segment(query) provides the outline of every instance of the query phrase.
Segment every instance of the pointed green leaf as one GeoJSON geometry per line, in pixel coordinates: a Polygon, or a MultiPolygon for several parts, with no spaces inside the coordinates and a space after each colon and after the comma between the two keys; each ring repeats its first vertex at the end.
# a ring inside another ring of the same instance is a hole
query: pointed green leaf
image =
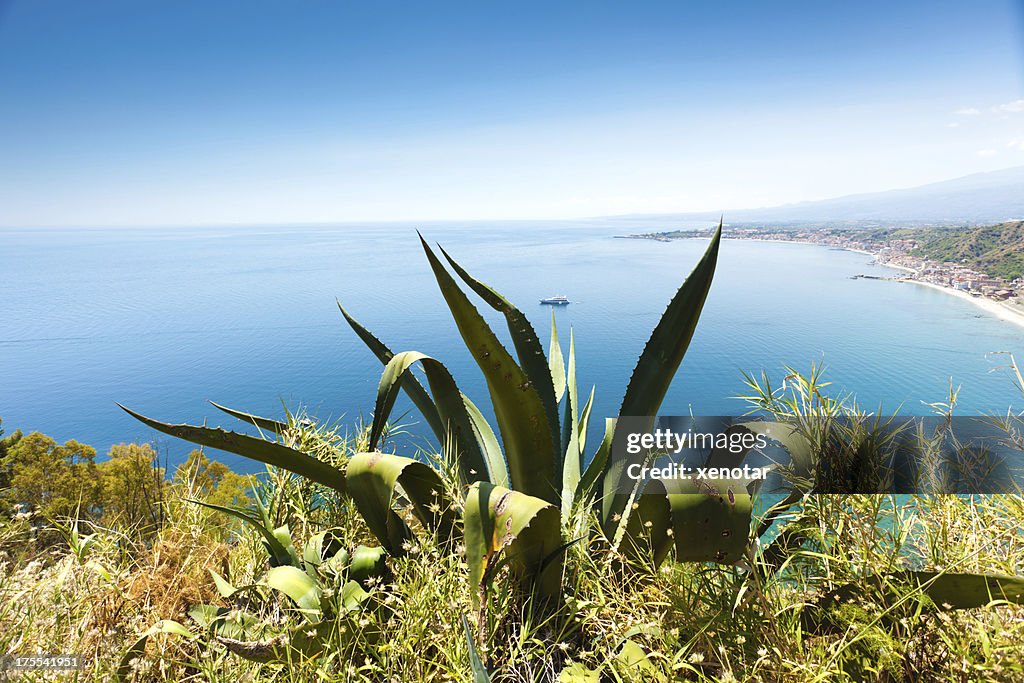
{"type": "Polygon", "coordinates": [[[525,315],[502,295],[488,285],[474,278],[443,249],[439,249],[455,271],[471,289],[495,310],[503,314],[521,367],[538,393],[547,413],[548,419],[553,428],[553,433],[557,434],[557,407],[558,381],[549,367],[537,334],[532,325],[525,315]]]}
{"type": "Polygon", "coordinates": [[[285,469],[345,494],[345,479],[342,472],[328,464],[311,457],[301,452],[278,443],[246,435],[219,429],[180,424],[176,425],[163,423],[141,415],[117,403],[121,408],[140,421],[158,431],[201,445],[229,452],[273,466],[285,469]]]}
{"type": "Polygon", "coordinates": [[[463,395],[459,390],[452,375],[442,363],[420,352],[409,351],[396,354],[386,365],[379,384],[368,448],[375,451],[395,402],[403,377],[410,376],[412,364],[419,362],[425,371],[439,415],[446,428],[442,444],[450,437],[458,452],[457,463],[464,482],[470,482],[488,477],[489,465],[477,437],[479,427],[470,416],[463,395]]]}
{"type": "Polygon", "coordinates": [[[462,622],[469,652],[470,665],[473,676],[473,683],[491,683],[491,678],[483,664],[477,650],[475,640],[465,615],[462,615],[462,622]]]}
{"type": "Polygon", "coordinates": [[[551,320],[551,332],[549,358],[550,375],[553,383],[553,388],[556,404],[562,400],[566,387],[566,375],[565,362],[562,354],[558,336],[554,312],[552,309],[551,320]]]}
{"type": "MultiPolygon", "coordinates": [[[[647,417],[651,422],[651,426],[692,338],[711,285],[716,266],[722,229],[721,221],[704,255],[672,299],[648,341],[633,371],[619,411],[620,416],[647,417]]],[[[640,461],[624,458],[612,462],[606,474],[604,516],[606,524],[611,517],[623,514],[628,496],[618,491],[629,465],[640,461]]]]}
{"type": "Polygon", "coordinates": [[[476,438],[482,450],[487,465],[488,479],[493,484],[506,487],[510,486],[508,470],[499,442],[490,425],[477,406],[467,397],[463,393],[463,400],[472,424],[476,438]]]}
{"type": "Polygon", "coordinates": [[[272,566],[286,565],[293,564],[298,560],[285,526],[285,534],[278,534],[268,526],[268,520],[260,518],[246,510],[241,508],[217,505],[197,500],[185,499],[189,502],[230,515],[249,525],[262,536],[272,566]]]}
{"type": "Polygon", "coordinates": [[[479,481],[471,487],[467,495],[464,513],[464,534],[474,605],[478,607],[488,572],[492,570],[500,556],[507,561],[513,574],[531,585],[535,594],[542,597],[553,597],[560,593],[563,562],[560,550],[563,546],[560,527],[560,514],[558,508],[538,498],[479,481]]]}
{"type": "Polygon", "coordinates": [[[399,556],[404,554],[403,544],[412,538],[412,531],[393,508],[396,485],[400,485],[412,505],[414,513],[427,529],[436,532],[442,543],[450,540],[455,530],[455,518],[441,481],[436,472],[424,463],[403,457],[376,452],[355,454],[349,461],[347,472],[350,494],[364,520],[390,555],[399,556]]]}
{"type": "MultiPolygon", "coordinates": [[[[420,412],[440,443],[446,438],[446,427],[433,400],[414,375],[410,374],[403,377],[401,387],[407,394],[420,412]]],[[[356,334],[385,367],[390,362],[394,355],[389,348],[351,316],[338,300],[337,304],[344,318],[356,334]]]]}
{"type": "Polygon", "coordinates": [[[283,593],[293,600],[301,609],[319,613],[321,602],[321,592],[319,587],[309,575],[297,567],[289,566],[279,566],[269,570],[264,577],[263,582],[270,587],[283,593]]]}
{"type": "Polygon", "coordinates": [[[288,428],[287,424],[282,422],[258,416],[229,408],[210,400],[210,404],[229,415],[245,423],[253,425],[262,430],[270,432],[279,435],[283,434],[288,428]]]}
{"type": "Polygon", "coordinates": [[[536,387],[503,346],[480,314],[421,237],[421,242],[438,284],[467,347],[485,376],[505,451],[511,481],[515,489],[554,503],[558,501],[561,488],[561,455],[558,447],[557,424],[553,424],[536,387]]]}

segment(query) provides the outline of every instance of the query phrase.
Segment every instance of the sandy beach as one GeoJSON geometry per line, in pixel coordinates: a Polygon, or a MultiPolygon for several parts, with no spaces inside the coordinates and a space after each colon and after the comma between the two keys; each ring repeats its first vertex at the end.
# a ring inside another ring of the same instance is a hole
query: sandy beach
{"type": "Polygon", "coordinates": [[[968,301],[990,314],[1002,319],[1024,327],[1024,306],[1020,306],[996,301],[985,297],[976,297],[964,292],[923,281],[904,279],[900,282],[907,282],[931,288],[968,301]]]}

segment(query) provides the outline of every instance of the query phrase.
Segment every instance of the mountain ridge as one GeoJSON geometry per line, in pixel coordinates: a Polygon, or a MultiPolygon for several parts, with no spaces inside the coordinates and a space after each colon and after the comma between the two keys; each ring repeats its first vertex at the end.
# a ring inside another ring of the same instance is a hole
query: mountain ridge
{"type": "Polygon", "coordinates": [[[723,213],[731,224],[826,224],[849,223],[853,225],[899,223],[939,225],[979,225],[997,223],[1024,218],[1024,165],[964,176],[918,186],[885,191],[860,193],[821,200],[808,201],[751,209],[650,214],[631,214],[606,217],[611,220],[626,222],[675,221],[680,222],[718,220],[723,213]]]}

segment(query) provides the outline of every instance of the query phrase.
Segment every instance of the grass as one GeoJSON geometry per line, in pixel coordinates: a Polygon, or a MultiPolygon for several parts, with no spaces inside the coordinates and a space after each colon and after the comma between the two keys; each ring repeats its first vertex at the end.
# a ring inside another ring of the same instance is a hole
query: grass
{"type": "MultiPolygon", "coordinates": [[[[570,545],[566,559],[567,605],[554,615],[533,610],[499,575],[480,615],[474,615],[462,549],[439,548],[427,538],[404,557],[390,560],[391,576],[373,589],[386,609],[361,611],[345,617],[320,658],[283,665],[252,663],[234,655],[213,637],[154,636],[132,667],[137,680],[294,681],[472,681],[462,617],[467,614],[481,654],[495,681],[558,680],[559,672],[575,664],[601,672],[601,680],[878,681],[917,680],[1012,681],[1024,676],[1024,609],[1008,605],[953,612],[924,609],[919,591],[896,585],[898,600],[867,592],[829,608],[833,626],[817,635],[808,631],[799,608],[844,581],[897,567],[1019,574],[1024,563],[1024,502],[1017,496],[960,497],[824,496],[809,498],[795,515],[810,520],[807,545],[789,558],[785,570],[766,582],[738,566],[667,563],[658,570],[625,572],[608,549],[570,545]],[[630,671],[620,650],[646,653],[643,668],[630,671]]],[[[155,543],[136,547],[125,532],[94,528],[96,541],[83,553],[64,547],[19,557],[9,548],[25,546],[25,520],[13,520],[4,526],[6,554],[0,573],[0,645],[6,653],[80,653],[90,662],[82,672],[61,674],[65,680],[111,680],[124,650],[152,623],[163,617],[190,624],[184,610],[196,602],[223,603],[207,570],[212,568],[239,585],[254,580],[266,570],[266,554],[255,536],[219,514],[184,501],[196,492],[175,488],[155,543]]],[[[343,501],[325,504],[327,492],[307,489],[291,476],[273,471],[264,485],[274,502],[272,513],[289,523],[297,540],[329,522],[348,547],[372,541],[357,514],[343,501]]],[[[266,600],[257,606],[269,632],[300,621],[284,600],[266,600]]],[[[53,680],[28,672],[24,680],[53,680]]]]}
{"type": "MultiPolygon", "coordinates": [[[[441,546],[429,534],[419,533],[404,556],[388,558],[388,573],[363,583],[370,596],[360,609],[345,613],[323,634],[324,651],[308,660],[293,651],[288,662],[256,663],[231,652],[240,647],[269,649],[282,632],[312,628],[290,600],[271,591],[243,591],[227,599],[221,596],[210,570],[239,586],[251,585],[267,573],[268,557],[259,535],[230,516],[193,503],[207,494],[188,479],[172,484],[163,498],[162,525],[143,539],[130,528],[105,528],[75,520],[45,522],[25,513],[0,522],[0,647],[6,654],[77,653],[88,663],[80,672],[24,672],[21,680],[112,681],[126,651],[157,621],[173,619],[189,629],[191,635],[155,634],[125,670],[133,681],[255,681],[476,682],[470,656],[475,651],[495,682],[690,681],[1019,681],[1024,677],[1024,607],[997,602],[977,609],[951,610],[932,603],[919,587],[901,582],[899,571],[979,572],[1018,576],[1024,573],[1024,497],[1017,495],[808,495],[784,517],[805,541],[786,555],[780,571],[766,575],[753,570],[765,546],[755,544],[737,565],[667,562],[659,567],[630,564],[599,541],[570,543],[565,550],[564,602],[555,610],[532,603],[499,567],[476,611],[463,546],[441,546]],[[199,602],[257,614],[259,640],[244,645],[202,630],[186,613],[199,602]]],[[[349,498],[286,472],[269,468],[256,489],[275,525],[287,524],[296,547],[328,528],[346,549],[377,544],[349,498]]],[[[366,432],[304,422],[295,445],[323,460],[338,462],[366,446],[366,432]]],[[[751,396],[752,403],[779,413],[801,414],[827,400],[812,372],[810,385],[788,377],[792,397],[770,406],[773,390],[751,396]]],[[[601,525],[591,509],[578,506],[564,521],[567,539],[601,525]]],[[[423,453],[435,466],[457,502],[458,474],[445,457],[423,453]]],[[[324,603],[341,604],[345,579],[325,576],[321,585],[324,603]]],[[[407,510],[406,523],[418,524],[407,510]]]]}

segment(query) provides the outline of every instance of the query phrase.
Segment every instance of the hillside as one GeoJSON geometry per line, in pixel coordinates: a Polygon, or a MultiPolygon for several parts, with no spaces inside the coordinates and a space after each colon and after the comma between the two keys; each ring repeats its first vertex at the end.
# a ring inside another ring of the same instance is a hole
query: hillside
{"type": "Polygon", "coordinates": [[[939,261],[955,261],[962,262],[979,271],[1010,280],[1024,276],[1024,221],[1012,221],[996,225],[960,230],[935,232],[928,231],[916,236],[920,245],[912,254],[939,261]]]}

